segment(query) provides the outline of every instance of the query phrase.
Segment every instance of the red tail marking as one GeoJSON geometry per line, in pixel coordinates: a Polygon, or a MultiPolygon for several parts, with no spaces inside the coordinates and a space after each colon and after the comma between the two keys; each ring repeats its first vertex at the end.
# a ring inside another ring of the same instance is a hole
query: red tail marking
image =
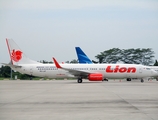
{"type": "Polygon", "coordinates": [[[10,49],[7,37],[6,39],[7,47],[8,49],[11,61],[12,65],[13,63],[11,55],[10,49]]]}
{"type": "Polygon", "coordinates": [[[18,62],[20,59],[21,61],[22,56],[22,52],[19,50],[15,51],[15,49],[13,49],[11,56],[12,60],[15,60],[13,61],[18,62]]]}
{"type": "Polygon", "coordinates": [[[62,68],[59,64],[53,56],[53,60],[57,68],[62,68]]]}

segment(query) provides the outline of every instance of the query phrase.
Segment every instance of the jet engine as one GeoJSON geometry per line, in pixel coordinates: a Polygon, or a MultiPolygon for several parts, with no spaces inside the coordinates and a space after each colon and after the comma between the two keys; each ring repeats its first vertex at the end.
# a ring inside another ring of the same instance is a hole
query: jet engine
{"type": "Polygon", "coordinates": [[[89,80],[90,81],[102,81],[103,79],[103,75],[98,73],[99,74],[94,73],[96,74],[89,74],[88,78],[89,80]]]}

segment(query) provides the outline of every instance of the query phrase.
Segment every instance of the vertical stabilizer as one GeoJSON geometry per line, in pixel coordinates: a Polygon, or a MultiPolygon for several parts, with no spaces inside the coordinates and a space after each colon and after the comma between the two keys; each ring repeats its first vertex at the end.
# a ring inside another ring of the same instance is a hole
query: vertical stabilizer
{"type": "Polygon", "coordinates": [[[77,55],[79,62],[80,63],[82,63],[87,64],[85,63],[89,64],[92,64],[92,62],[87,56],[81,49],[80,47],[75,47],[77,55]]]}
{"type": "Polygon", "coordinates": [[[11,61],[11,62],[13,65],[26,64],[39,64],[41,63],[32,60],[27,57],[24,53],[15,42],[11,39],[6,39],[6,41],[10,57],[11,61]]]}

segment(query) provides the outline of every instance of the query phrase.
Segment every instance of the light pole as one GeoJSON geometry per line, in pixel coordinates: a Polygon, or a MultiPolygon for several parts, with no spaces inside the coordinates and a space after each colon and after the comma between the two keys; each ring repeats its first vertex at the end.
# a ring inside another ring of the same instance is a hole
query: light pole
{"type": "Polygon", "coordinates": [[[10,67],[11,68],[10,79],[11,81],[12,79],[12,68],[10,67]]]}

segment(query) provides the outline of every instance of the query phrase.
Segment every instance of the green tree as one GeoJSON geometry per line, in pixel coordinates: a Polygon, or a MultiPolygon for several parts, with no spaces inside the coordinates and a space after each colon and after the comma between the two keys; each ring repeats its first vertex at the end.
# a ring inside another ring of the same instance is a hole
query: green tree
{"type": "Polygon", "coordinates": [[[98,63],[98,62],[94,60],[91,61],[96,64],[98,63]]]}
{"type": "Polygon", "coordinates": [[[67,63],[71,63],[68,61],[64,62],[67,63]]]}
{"type": "Polygon", "coordinates": [[[53,62],[51,61],[49,62],[45,60],[40,60],[40,63],[47,64],[53,64],[53,62]]]}
{"type": "Polygon", "coordinates": [[[78,62],[78,60],[74,59],[71,61],[69,62],[71,63],[75,64],[73,63],[77,64],[78,62]]]}
{"type": "Polygon", "coordinates": [[[6,66],[2,66],[0,70],[0,76],[2,77],[9,78],[10,76],[10,71],[11,71],[10,67],[6,66]]]}
{"type": "Polygon", "coordinates": [[[154,54],[154,50],[153,52],[151,48],[146,48],[148,49],[142,49],[142,64],[145,65],[151,65],[153,62],[153,58],[156,57],[152,54],[154,54]]]}
{"type": "Polygon", "coordinates": [[[102,52],[96,56],[95,56],[99,61],[99,63],[115,63],[120,60],[121,54],[120,56],[121,50],[118,48],[115,48],[107,50],[103,52],[102,52]]]}
{"type": "Polygon", "coordinates": [[[151,48],[143,49],[145,48],[141,49],[140,48],[136,49],[132,49],[134,48],[128,49],[122,49],[122,50],[118,48],[112,48],[114,49],[107,50],[103,52],[102,52],[96,56],[95,56],[98,60],[99,63],[111,63],[122,62],[128,64],[126,63],[131,64],[136,64],[151,65],[153,62],[154,54],[153,56],[154,52],[151,48]]]}
{"type": "Polygon", "coordinates": [[[158,61],[156,59],[154,65],[154,66],[158,66],[158,61]]]}

